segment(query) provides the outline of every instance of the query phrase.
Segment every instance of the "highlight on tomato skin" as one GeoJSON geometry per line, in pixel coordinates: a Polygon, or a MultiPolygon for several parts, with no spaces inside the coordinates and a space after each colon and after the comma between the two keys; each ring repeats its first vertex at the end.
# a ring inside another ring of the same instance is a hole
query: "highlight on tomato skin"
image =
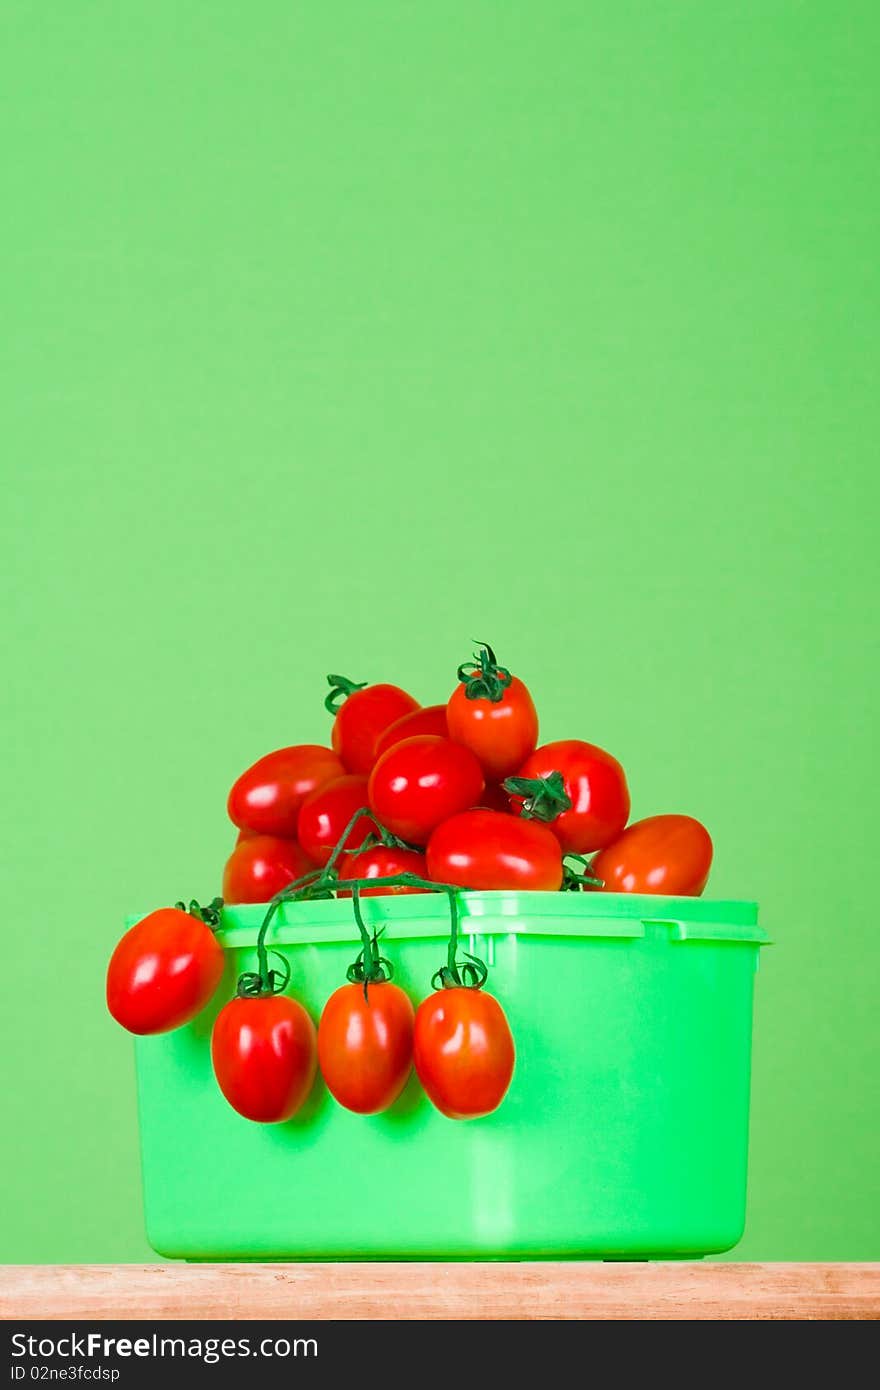
{"type": "Polygon", "coordinates": [[[108,967],[106,981],[106,999],[108,1010],[117,1023],[135,1035],[151,1035],[171,1031],[188,1023],[207,1005],[220,983],[225,965],[224,953],[212,930],[202,921],[179,907],[157,909],[130,928],[114,948],[108,967]]]}
{"type": "Polygon", "coordinates": [[[223,876],[222,897],[227,904],[266,903],[291,882],[309,872],[313,865],[301,846],[294,840],[268,836],[255,836],[240,840],[227,860],[223,876]]]}
{"type": "Polygon", "coordinates": [[[548,825],[481,808],[465,811],[442,822],[431,835],[426,852],[428,875],[435,882],[456,884],[466,889],[489,890],[554,891],[560,889],[563,879],[562,851],[558,840],[548,825]]]}
{"type": "Polygon", "coordinates": [[[451,738],[469,748],[477,756],[487,780],[498,783],[511,774],[515,773],[536,746],[538,735],[538,718],[529,690],[519,678],[514,677],[497,700],[468,697],[466,684],[459,684],[450,696],[447,706],[447,721],[451,738]]]}
{"type": "Polygon", "coordinates": [[[281,1123],[291,1118],[301,1108],[311,1091],[317,1072],[317,1033],[310,1015],[298,1001],[283,993],[250,998],[235,997],[226,1004],[215,1019],[211,1042],[212,1065],[220,1089],[227,1101],[243,1118],[259,1123],[281,1123]]]}
{"type": "Polygon", "coordinates": [[[699,820],[683,814],[667,814],[650,817],[633,823],[611,844],[599,852],[591,861],[591,872],[603,881],[603,886],[593,891],[684,896],[700,896],[707,884],[713,857],[711,836],[699,820]]]}
{"type": "MultiPolygon", "coordinates": [[[[630,813],[630,796],[623,767],[615,757],[596,745],[581,740],[572,739],[551,742],[536,749],[520,768],[517,776],[530,779],[547,779],[556,771],[562,774],[565,791],[572,805],[547,823],[559,840],[564,853],[588,854],[611,844],[623,830],[630,813]]],[[[516,810],[522,809],[522,798],[511,797],[511,805],[516,810]]]]}
{"type": "Polygon", "coordinates": [[[475,805],[484,790],[484,778],[479,762],[470,750],[443,737],[424,735],[407,739],[390,747],[376,763],[369,780],[369,803],[379,822],[395,835],[410,844],[425,845],[435,827],[450,816],[475,805]]]}
{"type": "Polygon", "coordinates": [[[414,1009],[408,995],[398,986],[387,980],[370,982],[365,990],[363,983],[351,983],[340,986],[327,1000],[318,1026],[318,1055],[321,1072],[329,1090],[339,1104],[357,1114],[368,1115],[380,1113],[388,1109],[400,1095],[411,1074],[414,1009]]]}
{"type": "Polygon", "coordinates": [[[299,810],[307,795],[328,781],[343,775],[345,770],[340,759],[330,748],[311,744],[302,744],[279,749],[264,755],[239,776],[229,794],[227,806],[229,817],[241,832],[239,839],[259,834],[295,839],[299,810]]]}
{"type": "MultiPolygon", "coordinates": [[[[368,808],[368,778],[359,774],[348,774],[325,784],[307,797],[300,811],[297,831],[299,842],[314,865],[324,866],[328,862],[335,847],[352,817],[357,811],[368,808]]],[[[347,845],[355,851],[376,828],[368,817],[363,817],[354,829],[347,845]]]]}
{"type": "Polygon", "coordinates": [[[448,1118],[456,1120],[479,1119],[491,1114],[500,1106],[510,1088],[515,1066],[515,1047],[508,1020],[498,1000],[481,988],[451,987],[438,990],[423,1000],[416,1012],[413,1042],[414,1065],[423,1088],[434,1106],[448,1118]]]}

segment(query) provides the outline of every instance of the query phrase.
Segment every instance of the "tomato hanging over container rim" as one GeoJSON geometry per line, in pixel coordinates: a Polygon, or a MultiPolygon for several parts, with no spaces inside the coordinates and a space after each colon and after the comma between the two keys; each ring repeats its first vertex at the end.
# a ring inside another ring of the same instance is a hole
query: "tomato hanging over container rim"
{"type": "Polygon", "coordinates": [[[225,967],[225,957],[217,936],[222,920],[223,899],[219,897],[203,908],[194,898],[188,906],[182,901],[146,914],[130,924],[114,948],[106,971],[105,996],[107,1007],[114,1020],[130,1032],[142,1036],[173,1031],[191,1022],[206,1006],[218,987],[225,967]]]}
{"type": "Polygon", "coordinates": [[[265,943],[266,926],[272,915],[267,913],[257,939],[257,970],[240,973],[233,998],[226,1003],[215,1018],[211,1036],[212,1065],[219,1088],[230,1106],[247,1120],[262,1124],[284,1123],[294,1116],[310,1096],[317,1073],[317,1030],[310,1013],[300,1001],[285,993],[291,977],[290,961],[280,951],[271,952],[283,966],[279,972],[268,965],[269,950],[265,943]],[[254,1067],[258,1060],[259,1027],[270,1023],[272,1031],[279,1021],[288,1023],[292,1039],[285,1055],[276,1036],[262,1059],[263,1070],[254,1067]],[[278,1093],[271,1111],[266,1109],[266,1091],[274,1079],[278,1093]],[[278,1075],[274,1078],[265,1070],[267,1059],[278,1075]],[[289,1065],[290,1075],[285,1079],[282,1068],[289,1065]],[[241,1025],[248,1020],[247,1038],[241,1025]]]}
{"type": "Polygon", "coordinates": [[[483,1119],[498,1109],[509,1091],[515,1068],[516,1051],[512,1032],[503,1008],[498,999],[483,988],[489,975],[485,961],[465,951],[466,961],[459,961],[460,904],[458,892],[449,892],[451,923],[446,963],[433,975],[432,992],[424,998],[416,1011],[413,1038],[413,1061],[416,1072],[429,1100],[441,1114],[454,1121],[483,1119]]]}

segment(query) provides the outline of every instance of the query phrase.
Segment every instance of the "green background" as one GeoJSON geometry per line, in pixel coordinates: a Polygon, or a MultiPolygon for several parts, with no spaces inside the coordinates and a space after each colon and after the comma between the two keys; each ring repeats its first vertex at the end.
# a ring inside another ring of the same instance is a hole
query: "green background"
{"type": "MultiPolygon", "coordinates": [[[[235,774],[270,747],[329,735],[321,704],[326,671],[400,681],[426,702],[444,698],[473,638],[485,638],[533,685],[546,737],[583,736],[611,749],[628,767],[636,815],[684,809],[706,820],[718,845],[713,895],[756,897],[775,940],[758,977],[749,1225],[737,1259],[860,1259],[880,1256],[876,866],[878,198],[877,6],[872,0],[643,3],[357,0],[332,4],[223,0],[6,0],[1,13],[3,186],[0,363],[5,649],[3,1100],[1,1259],[12,1262],[149,1260],[141,1220],[131,1044],[103,1013],[103,966],[127,912],[215,889],[231,840],[224,795],[235,774]]],[[[230,1202],[254,1175],[229,1173],[230,1202]]]]}

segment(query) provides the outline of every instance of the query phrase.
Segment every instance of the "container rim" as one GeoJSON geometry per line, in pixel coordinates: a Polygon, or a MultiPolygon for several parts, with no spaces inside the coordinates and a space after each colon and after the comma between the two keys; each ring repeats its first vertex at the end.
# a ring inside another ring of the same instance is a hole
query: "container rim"
{"type": "MultiPolygon", "coordinates": [[[[657,895],[462,890],[459,897],[462,933],[489,936],[542,936],[592,938],[643,938],[652,927],[667,927],[669,939],[767,944],[770,938],[758,923],[758,904],[747,900],[718,900],[657,895]]],[[[331,899],[281,904],[268,933],[268,944],[357,943],[358,935],[350,899],[331,899]]],[[[448,933],[449,905],[445,893],[383,895],[360,898],[366,925],[386,926],[392,939],[444,938],[448,933]]],[[[225,948],[253,947],[267,904],[243,904],[224,907],[218,939],[225,948]]],[[[126,920],[129,927],[147,914],[135,914],[126,920]]]]}

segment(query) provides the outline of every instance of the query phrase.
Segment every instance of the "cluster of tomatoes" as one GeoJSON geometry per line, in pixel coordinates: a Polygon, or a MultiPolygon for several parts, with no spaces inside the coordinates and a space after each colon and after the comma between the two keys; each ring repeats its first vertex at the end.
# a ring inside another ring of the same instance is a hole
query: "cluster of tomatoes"
{"type": "MultiPolygon", "coordinates": [[[[302,744],[268,753],[240,776],[229,793],[228,812],[240,835],[223,873],[223,898],[228,903],[264,902],[312,867],[325,865],[354,812],[369,809],[395,839],[390,844],[365,817],[349,844],[342,877],[386,877],[403,871],[468,889],[552,891],[570,885],[601,891],[698,895],[706,885],[713,849],[705,827],[688,815],[660,815],[627,826],[631,802],[623,768],[611,754],[584,740],[570,739],[538,745],[538,717],[527,685],[498,665],[491,648],[483,646],[476,660],[459,668],[459,682],[446,704],[422,707],[405,690],[386,684],[360,686],[333,675],[327,705],[335,714],[330,747],[302,744]],[[596,855],[580,882],[565,856],[596,855]]],[[[423,889],[400,886],[376,891],[419,892],[423,889]]]]}
{"type": "MultiPolygon", "coordinates": [[[[289,980],[289,967],[281,978],[270,968],[261,930],[258,970],[241,975],[235,996],[220,1011],[213,1026],[211,1048],[214,1073],[223,1095],[240,1115],[259,1123],[288,1121],[305,1103],[319,1068],[330,1092],[342,1106],[361,1115],[381,1113],[395,1103],[414,1069],[431,1102],[450,1119],[478,1118],[496,1110],[510,1086],[515,1058],[513,1038],[503,1009],[495,998],[466,980],[484,979],[470,962],[459,972],[455,958],[439,972],[444,987],[423,1000],[416,1011],[407,993],[391,981],[389,962],[379,956],[375,933],[349,970],[347,979],[326,1001],[317,1030],[306,1007],[284,992],[289,980]]],[[[190,1022],[210,1002],[224,973],[224,953],[214,933],[221,921],[222,899],[206,908],[194,903],[156,910],[129,929],[115,948],[106,974],[108,1011],[123,1026],[139,1036],[166,1032],[190,1022]]]]}
{"type": "Polygon", "coordinates": [[[267,754],[236,779],[227,808],[240,835],[223,874],[223,896],[207,908],[177,906],[152,913],[128,931],[112,954],[107,981],[108,1008],[116,1020],[135,1034],[163,1032],[189,1022],[211,999],[223,974],[224,954],[215,936],[223,903],[269,903],[258,946],[259,969],[240,978],[236,996],[219,1012],[212,1034],[212,1060],[220,1089],[238,1113],[258,1122],[283,1122],[304,1104],[319,1068],[338,1103],[360,1114],[376,1113],[393,1104],[414,1068],[428,1096],[444,1115],[460,1119],[488,1114],[499,1105],[511,1083],[514,1043],[501,1005],[482,989],[486,972],[481,962],[457,963],[455,909],[447,964],[435,978],[441,986],[415,1009],[366,931],[359,907],[360,895],[468,890],[590,891],[698,895],[707,883],[713,847],[705,827],[687,815],[658,815],[627,826],[631,800],[622,766],[611,754],[576,738],[538,745],[538,717],[528,688],[483,645],[474,659],[459,667],[457,684],[446,704],[424,707],[394,684],[364,685],[333,675],[325,704],[334,717],[330,747],[302,743],[267,754]],[[284,992],[288,980],[268,968],[265,929],[281,898],[334,894],[351,897],[364,946],[343,984],[326,1002],[317,1031],[305,1007],[284,992]]]}
{"type": "Polygon", "coordinates": [[[326,1001],[316,1030],[306,1007],[285,993],[234,998],[220,1011],[212,1035],[212,1060],[219,1087],[230,1104],[246,1118],[264,1123],[288,1120],[308,1098],[318,1066],[328,1089],[341,1106],[359,1115],[373,1115],[388,1109],[399,1096],[414,1069],[430,1101],[447,1118],[461,1120],[487,1116],[501,1104],[513,1076],[515,1052],[511,1030],[501,1005],[488,992],[459,983],[430,994],[415,1010],[408,994],[386,977],[343,984],[326,1001]]]}

